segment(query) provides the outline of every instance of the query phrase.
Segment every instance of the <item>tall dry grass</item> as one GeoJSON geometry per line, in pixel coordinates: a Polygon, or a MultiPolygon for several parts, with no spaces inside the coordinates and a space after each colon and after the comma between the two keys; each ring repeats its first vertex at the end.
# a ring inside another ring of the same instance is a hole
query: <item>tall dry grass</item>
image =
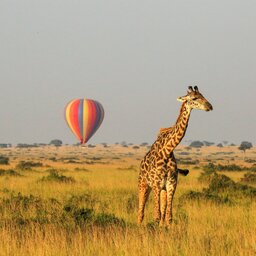
{"type": "MultiPolygon", "coordinates": [[[[246,255],[256,255],[256,203],[255,198],[242,197],[238,199],[233,195],[234,204],[220,204],[213,201],[201,200],[181,200],[182,196],[190,190],[201,191],[208,185],[197,181],[203,166],[210,154],[215,163],[228,163],[230,155],[224,154],[214,154],[222,149],[211,148],[204,149],[199,152],[195,150],[189,151],[189,156],[198,159],[200,164],[196,166],[189,166],[190,174],[186,177],[180,177],[174,203],[174,221],[170,230],[158,228],[153,222],[153,201],[151,196],[146,208],[146,214],[143,227],[138,227],[136,223],[137,215],[137,184],[139,159],[143,157],[146,149],[142,148],[135,151],[132,147],[126,148],[115,146],[105,149],[99,146],[92,149],[79,149],[75,147],[49,148],[22,150],[13,149],[8,151],[2,150],[1,154],[10,156],[10,165],[2,168],[7,169],[13,168],[23,176],[14,176],[4,175],[0,176],[0,255],[160,255],[246,255]],[[42,178],[50,175],[50,168],[58,170],[61,175],[74,178],[75,182],[68,183],[57,180],[46,180],[42,178]],[[21,161],[42,161],[43,166],[26,170],[17,170],[17,164],[21,161]],[[91,209],[92,216],[87,214],[86,209],[91,209]],[[54,161],[49,160],[54,155],[54,161]],[[225,160],[218,160],[221,156],[225,160]]],[[[228,172],[227,175],[237,181],[243,176],[244,172],[228,172]]],[[[234,151],[241,159],[236,163],[242,165],[243,155],[238,151],[234,151]]],[[[250,157],[255,157],[252,150],[250,157]]]]}

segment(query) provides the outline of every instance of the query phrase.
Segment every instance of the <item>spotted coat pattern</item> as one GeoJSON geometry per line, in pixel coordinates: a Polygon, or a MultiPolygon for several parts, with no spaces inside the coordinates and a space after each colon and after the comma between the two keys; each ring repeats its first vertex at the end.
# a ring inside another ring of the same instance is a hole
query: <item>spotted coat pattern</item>
{"type": "Polygon", "coordinates": [[[180,113],[175,125],[169,128],[165,128],[161,129],[156,141],[152,144],[151,148],[142,161],[140,165],[139,182],[139,200],[138,223],[140,224],[144,217],[144,213],[145,205],[151,190],[153,190],[154,198],[154,219],[162,225],[165,224],[169,226],[172,220],[172,203],[177,184],[178,174],[178,170],[177,165],[173,151],[180,142],[184,136],[186,131],[191,111],[194,108],[207,110],[212,110],[212,106],[198,91],[197,87],[193,88],[190,87],[187,95],[178,99],[183,101],[181,108],[180,113]],[[192,99],[195,95],[197,102],[193,104],[192,99]],[[187,100],[182,100],[185,96],[187,100]],[[201,100],[200,101],[199,105],[197,99],[201,100]]]}

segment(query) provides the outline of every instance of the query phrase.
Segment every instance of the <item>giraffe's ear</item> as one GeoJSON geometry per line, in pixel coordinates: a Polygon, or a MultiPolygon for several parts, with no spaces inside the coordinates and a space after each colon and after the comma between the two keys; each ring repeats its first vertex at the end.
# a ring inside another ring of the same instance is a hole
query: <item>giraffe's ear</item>
{"type": "Polygon", "coordinates": [[[185,96],[181,97],[178,97],[177,100],[181,102],[185,102],[186,100],[185,96]]]}

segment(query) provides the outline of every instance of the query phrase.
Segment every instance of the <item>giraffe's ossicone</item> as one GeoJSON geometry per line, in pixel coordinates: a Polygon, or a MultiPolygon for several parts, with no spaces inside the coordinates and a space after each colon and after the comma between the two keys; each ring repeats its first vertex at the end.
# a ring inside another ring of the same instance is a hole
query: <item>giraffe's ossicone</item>
{"type": "Polygon", "coordinates": [[[138,222],[140,224],[144,217],[144,211],[147,200],[151,190],[153,190],[154,196],[154,218],[156,222],[160,222],[160,226],[165,223],[168,227],[172,220],[172,203],[177,184],[178,173],[188,174],[188,170],[181,170],[177,168],[177,164],[174,155],[173,151],[175,148],[181,141],[185,134],[192,109],[199,109],[209,111],[213,109],[212,106],[199,91],[197,86],[193,87],[190,86],[186,95],[178,98],[178,101],[182,102],[180,113],[174,126],[160,129],[160,131],[156,140],[152,145],[149,151],[141,162],[139,177],[139,199],[138,222]]]}

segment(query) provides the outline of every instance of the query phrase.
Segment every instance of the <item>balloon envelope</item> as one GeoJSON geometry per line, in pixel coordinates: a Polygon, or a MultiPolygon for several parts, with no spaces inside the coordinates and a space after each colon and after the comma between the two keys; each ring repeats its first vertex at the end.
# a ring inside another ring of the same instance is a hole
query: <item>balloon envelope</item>
{"type": "Polygon", "coordinates": [[[87,99],[74,99],[68,103],[65,109],[65,116],[67,123],[71,130],[77,138],[82,144],[86,143],[93,135],[97,130],[100,126],[104,118],[104,110],[101,104],[95,100],[87,99]]]}

